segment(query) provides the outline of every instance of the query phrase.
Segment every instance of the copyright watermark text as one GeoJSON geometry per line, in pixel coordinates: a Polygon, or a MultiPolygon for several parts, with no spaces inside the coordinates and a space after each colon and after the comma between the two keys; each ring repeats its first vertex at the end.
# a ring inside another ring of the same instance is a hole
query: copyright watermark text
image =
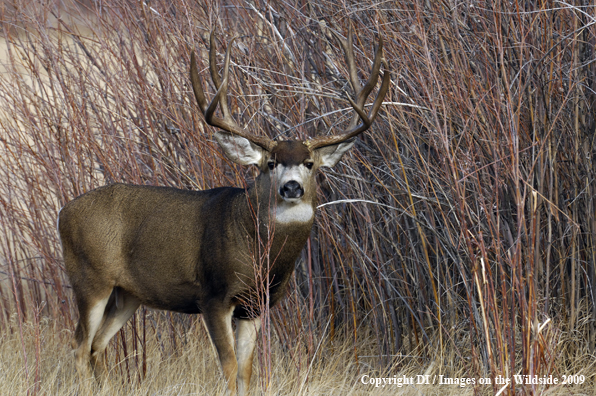
{"type": "Polygon", "coordinates": [[[375,387],[381,387],[394,386],[400,388],[406,385],[446,385],[464,387],[470,386],[478,384],[483,385],[509,385],[513,383],[517,385],[576,385],[583,384],[586,379],[584,375],[568,375],[556,376],[550,375],[546,376],[530,375],[515,375],[511,378],[502,376],[493,377],[451,377],[443,375],[433,375],[399,376],[395,375],[392,377],[374,377],[366,374],[360,377],[360,383],[367,385],[371,385],[375,387]]]}

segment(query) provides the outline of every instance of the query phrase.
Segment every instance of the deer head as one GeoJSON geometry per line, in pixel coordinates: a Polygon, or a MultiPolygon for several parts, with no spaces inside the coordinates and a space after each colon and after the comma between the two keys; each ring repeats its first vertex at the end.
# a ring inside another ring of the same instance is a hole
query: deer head
{"type": "Polygon", "coordinates": [[[350,82],[356,94],[354,99],[347,97],[356,113],[347,129],[335,135],[318,137],[303,141],[290,140],[284,141],[276,141],[264,136],[257,136],[240,127],[231,116],[227,104],[227,94],[229,78],[230,51],[235,38],[228,45],[225,56],[222,78],[220,79],[216,66],[216,49],[214,31],[210,36],[209,68],[212,80],[217,90],[211,102],[207,102],[197,67],[194,52],[191,55],[190,76],[195,97],[207,123],[222,130],[215,133],[215,138],[229,159],[241,165],[256,165],[262,174],[258,178],[268,178],[271,185],[276,186],[277,204],[286,207],[303,203],[313,206],[315,193],[314,175],[319,167],[333,167],[339,162],[343,155],[353,147],[356,137],[370,127],[377,115],[389,87],[390,79],[387,64],[383,57],[383,41],[381,37],[375,55],[371,75],[363,86],[358,79],[353,51],[352,33],[350,28],[347,40],[334,33],[343,48],[349,70],[350,82]],[[382,63],[384,68],[381,86],[368,114],[365,110],[365,102],[377,83],[382,63]],[[219,104],[222,117],[216,117],[215,112],[219,104]]]}

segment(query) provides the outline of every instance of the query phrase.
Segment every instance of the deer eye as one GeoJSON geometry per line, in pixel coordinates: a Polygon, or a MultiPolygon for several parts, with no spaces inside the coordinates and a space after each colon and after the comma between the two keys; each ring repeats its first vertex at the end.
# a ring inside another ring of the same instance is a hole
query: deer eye
{"type": "Polygon", "coordinates": [[[269,169],[272,170],[275,168],[276,164],[276,162],[274,161],[269,161],[268,164],[269,169]]]}
{"type": "Polygon", "coordinates": [[[308,170],[309,168],[309,170],[313,168],[314,163],[312,162],[305,162],[304,165],[308,170]]]}

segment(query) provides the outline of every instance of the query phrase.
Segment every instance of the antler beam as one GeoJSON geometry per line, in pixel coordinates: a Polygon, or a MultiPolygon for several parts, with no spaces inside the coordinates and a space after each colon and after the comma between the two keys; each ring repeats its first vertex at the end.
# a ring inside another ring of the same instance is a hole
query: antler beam
{"type": "Polygon", "coordinates": [[[227,93],[229,78],[230,51],[233,43],[237,37],[233,38],[228,45],[225,56],[223,72],[221,80],[217,71],[215,35],[213,30],[210,35],[209,65],[211,77],[217,91],[211,102],[208,105],[196,62],[194,51],[191,53],[190,76],[194,94],[198,104],[208,124],[214,126],[231,133],[245,138],[265,149],[269,151],[276,145],[276,142],[266,137],[254,135],[249,133],[243,128],[239,126],[231,116],[227,104],[227,93]],[[215,111],[219,103],[223,118],[215,116],[215,111]]]}
{"type": "Polygon", "coordinates": [[[383,40],[381,36],[379,39],[379,44],[376,51],[371,74],[365,85],[361,85],[358,78],[354,58],[353,49],[352,30],[350,25],[347,40],[343,38],[334,32],[333,33],[343,48],[348,66],[351,85],[356,93],[356,102],[348,96],[348,100],[357,113],[352,120],[347,130],[338,135],[317,137],[306,141],[305,144],[311,150],[318,148],[340,143],[352,139],[369,128],[372,124],[378,113],[389,87],[390,79],[390,75],[387,62],[383,57],[383,40]],[[365,103],[370,93],[377,83],[380,71],[381,64],[383,64],[384,70],[381,86],[369,113],[367,115],[364,108],[365,103]]]}

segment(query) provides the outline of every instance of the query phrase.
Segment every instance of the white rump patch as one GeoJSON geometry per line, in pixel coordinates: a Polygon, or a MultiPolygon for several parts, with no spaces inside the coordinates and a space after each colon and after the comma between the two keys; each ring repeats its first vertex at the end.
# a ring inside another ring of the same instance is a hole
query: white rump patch
{"type": "Polygon", "coordinates": [[[305,202],[293,204],[295,203],[289,203],[284,201],[284,202],[278,204],[275,210],[275,222],[285,224],[297,222],[299,223],[303,223],[311,221],[314,215],[314,211],[313,206],[305,202]]]}

